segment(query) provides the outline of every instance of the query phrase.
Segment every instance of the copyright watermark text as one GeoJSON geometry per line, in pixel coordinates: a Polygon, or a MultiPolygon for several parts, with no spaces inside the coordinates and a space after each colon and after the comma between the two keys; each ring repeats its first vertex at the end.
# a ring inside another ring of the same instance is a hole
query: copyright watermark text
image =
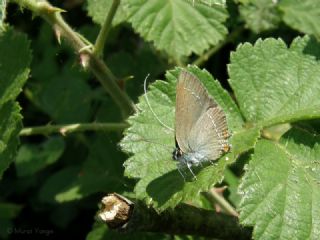
{"type": "Polygon", "coordinates": [[[40,235],[48,237],[54,234],[54,230],[50,229],[40,228],[41,227],[27,228],[14,227],[12,228],[8,228],[7,231],[9,235],[40,235]]]}

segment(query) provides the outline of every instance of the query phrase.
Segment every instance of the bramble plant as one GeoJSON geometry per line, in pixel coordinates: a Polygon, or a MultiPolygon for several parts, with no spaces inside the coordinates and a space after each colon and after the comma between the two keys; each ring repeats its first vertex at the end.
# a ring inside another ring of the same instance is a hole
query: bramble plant
{"type": "Polygon", "coordinates": [[[0,0],[0,239],[36,237],[103,239],[199,239],[207,237],[221,239],[320,239],[320,123],[320,24],[320,0],[99,0],[52,2],[33,0],[0,0]],[[230,140],[231,150],[213,163],[195,169],[196,179],[183,180],[171,155],[175,147],[174,126],[177,77],[183,69],[198,77],[210,95],[224,111],[231,134],[230,140]]]}

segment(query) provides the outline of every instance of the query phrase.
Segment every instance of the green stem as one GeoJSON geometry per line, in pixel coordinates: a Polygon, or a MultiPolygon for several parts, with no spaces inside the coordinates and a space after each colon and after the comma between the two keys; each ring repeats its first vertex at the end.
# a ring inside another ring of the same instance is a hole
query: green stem
{"type": "Polygon", "coordinates": [[[204,196],[209,200],[216,203],[227,213],[233,216],[238,217],[239,215],[237,212],[223,196],[219,195],[220,194],[216,192],[215,189],[211,189],[209,192],[204,192],[204,196]]]}
{"type": "Polygon", "coordinates": [[[240,35],[244,29],[242,26],[241,26],[228,35],[224,41],[222,41],[217,45],[212,48],[202,55],[191,64],[194,65],[200,66],[204,64],[209,58],[224,46],[228,43],[234,41],[234,39],[236,39],[238,35],[240,35]]]}
{"type": "Polygon", "coordinates": [[[128,127],[128,124],[124,123],[80,123],[76,124],[56,125],[37,126],[33,127],[28,127],[24,128],[21,130],[19,135],[21,136],[42,135],[46,135],[54,133],[59,133],[63,135],[74,132],[95,131],[121,131],[128,127]]]}
{"type": "Polygon", "coordinates": [[[25,7],[32,11],[36,15],[38,15],[47,21],[53,28],[59,40],[60,36],[66,39],[73,49],[79,54],[82,61],[82,65],[89,68],[97,78],[104,88],[110,95],[115,102],[120,108],[122,112],[124,119],[135,111],[134,105],[128,95],[123,91],[119,87],[116,82],[116,78],[111,71],[106,65],[103,61],[96,56],[89,50],[84,51],[88,46],[87,44],[79,34],[74,31],[64,20],[60,13],[64,10],[51,6],[48,2],[44,1],[39,2],[35,0],[11,0],[14,2],[23,7],[25,7]]]}
{"type": "Polygon", "coordinates": [[[93,52],[96,56],[103,56],[104,44],[105,46],[106,39],[110,30],[113,19],[116,13],[120,3],[120,0],[113,0],[113,2],[110,9],[106,19],[100,31],[96,40],[93,52]]]}

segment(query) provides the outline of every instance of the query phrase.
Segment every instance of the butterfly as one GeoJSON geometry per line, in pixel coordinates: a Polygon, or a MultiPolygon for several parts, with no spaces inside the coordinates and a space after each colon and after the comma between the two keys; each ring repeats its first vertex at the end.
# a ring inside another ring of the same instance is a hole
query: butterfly
{"type": "Polygon", "coordinates": [[[175,139],[176,147],[173,153],[173,159],[178,161],[177,166],[180,173],[183,168],[187,167],[195,178],[196,178],[191,169],[192,166],[197,166],[203,163],[216,160],[225,153],[227,153],[232,146],[228,143],[229,133],[225,114],[221,107],[209,96],[208,92],[200,80],[196,76],[184,70],[180,74],[177,81],[176,92],[175,130],[175,139]]]}

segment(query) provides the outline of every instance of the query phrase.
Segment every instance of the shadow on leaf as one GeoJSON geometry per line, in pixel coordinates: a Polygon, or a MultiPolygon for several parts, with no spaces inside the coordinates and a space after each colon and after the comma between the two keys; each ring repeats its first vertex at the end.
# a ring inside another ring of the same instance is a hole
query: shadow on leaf
{"type": "Polygon", "coordinates": [[[161,176],[150,182],[146,189],[149,196],[153,198],[159,205],[162,205],[168,201],[176,192],[181,191],[185,183],[184,179],[182,177],[179,173],[178,170],[174,170],[167,173],[161,176]]]}

